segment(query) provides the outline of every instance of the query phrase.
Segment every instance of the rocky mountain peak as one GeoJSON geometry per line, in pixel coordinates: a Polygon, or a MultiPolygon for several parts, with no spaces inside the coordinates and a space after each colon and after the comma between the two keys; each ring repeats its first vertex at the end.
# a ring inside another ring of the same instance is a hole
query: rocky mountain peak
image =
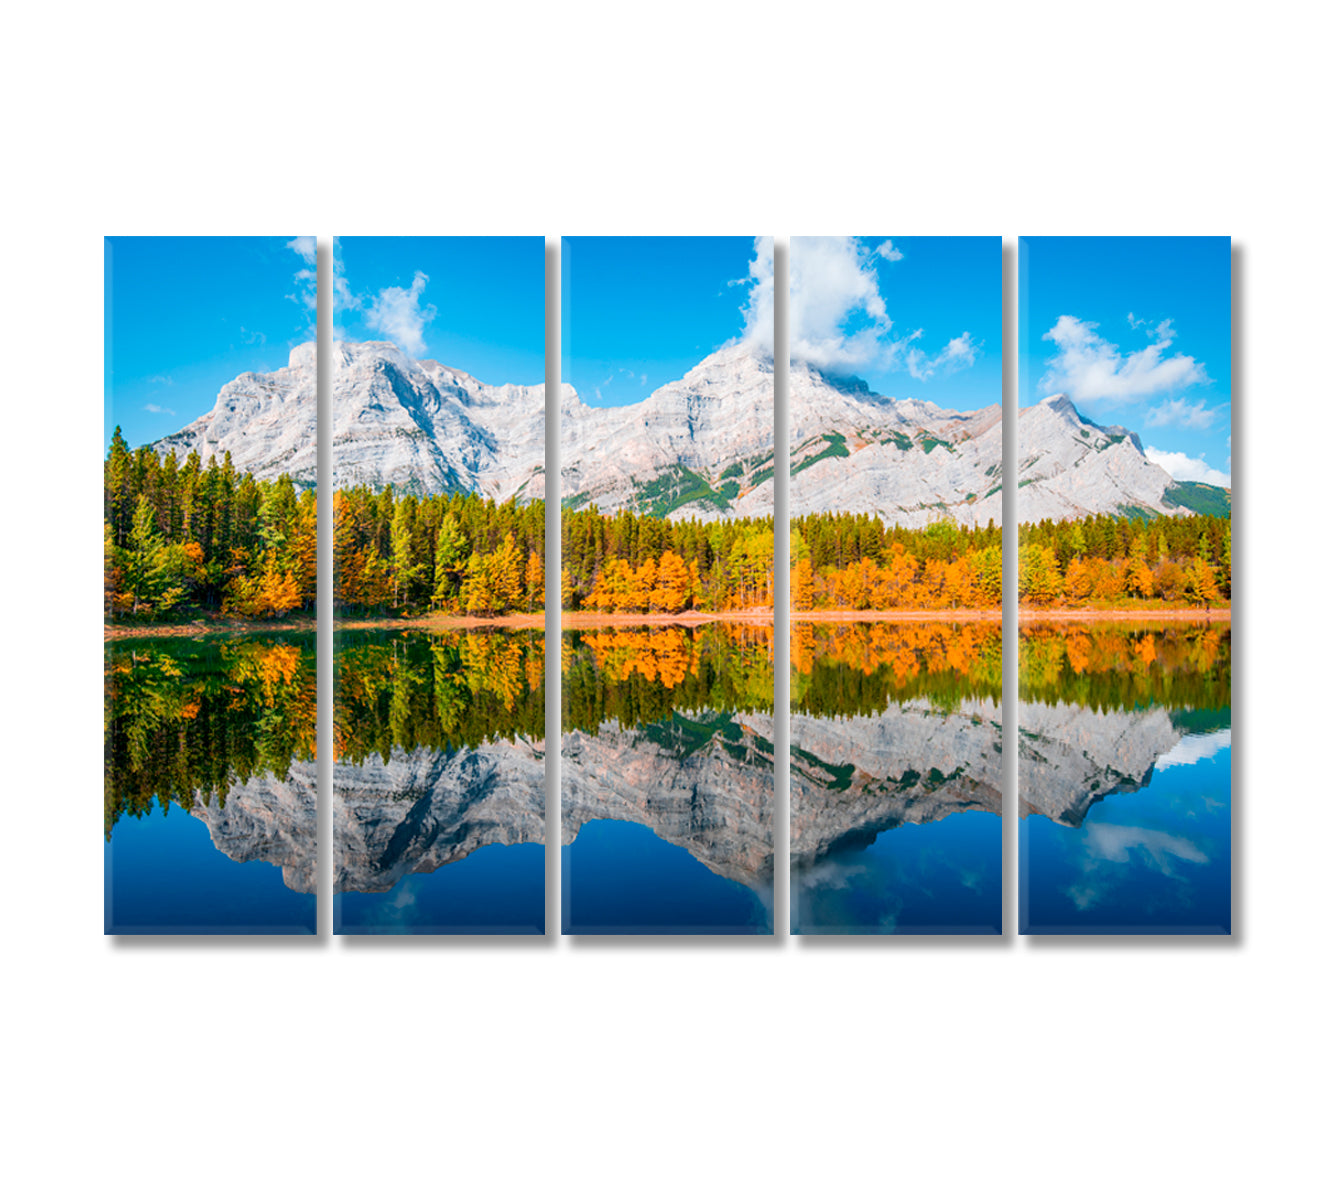
{"type": "MultiPolygon", "coordinates": [[[[774,511],[774,368],[771,356],[739,340],[715,350],[683,375],[630,406],[590,407],[568,383],[560,388],[561,495],[565,505],[612,512],[622,507],[672,517],[763,516],[774,511]]],[[[539,499],[545,494],[545,384],[485,384],[463,370],[431,359],[414,360],[391,342],[337,342],[332,349],[333,485],[391,486],[420,494],[468,489],[500,499],[539,499]]],[[[947,515],[968,525],[1001,521],[1001,407],[960,412],[918,399],[878,396],[863,379],[828,374],[795,362],[790,371],[791,511],[794,516],[827,511],[871,512],[891,523],[920,527],[947,515]]],[[[1056,394],[1020,411],[1021,520],[1078,516],[1088,512],[1183,511],[1163,498],[1173,480],[1145,458],[1138,436],[1119,426],[1099,426],[1083,417],[1066,395],[1056,394]]],[[[223,386],[211,411],[156,446],[160,453],[198,451],[203,459],[230,451],[236,467],[267,479],[285,472],[301,485],[314,486],[316,470],[315,346],[309,342],[292,349],[287,367],[271,373],[247,373],[223,386]]]]}

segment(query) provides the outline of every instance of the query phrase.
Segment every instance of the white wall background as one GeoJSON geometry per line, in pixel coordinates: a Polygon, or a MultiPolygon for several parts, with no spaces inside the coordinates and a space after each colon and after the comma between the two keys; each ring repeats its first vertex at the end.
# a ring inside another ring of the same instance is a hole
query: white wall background
{"type": "Polygon", "coordinates": [[[1248,10],[1156,3],[921,6],[926,15],[882,5],[513,5],[459,14],[425,4],[24,7],[7,15],[4,60],[3,400],[5,723],[4,1177],[15,1195],[259,1196],[411,1194],[494,1195],[1304,1195],[1317,1191],[1328,1116],[1328,870],[1327,665],[1330,284],[1328,10],[1276,2],[1248,10]],[[1234,468],[1238,507],[1234,764],[1241,880],[1233,942],[946,945],[901,940],[837,946],[382,945],[119,946],[101,935],[100,538],[102,235],[108,233],[1228,233],[1244,251],[1243,343],[1235,347],[1234,468]]]}

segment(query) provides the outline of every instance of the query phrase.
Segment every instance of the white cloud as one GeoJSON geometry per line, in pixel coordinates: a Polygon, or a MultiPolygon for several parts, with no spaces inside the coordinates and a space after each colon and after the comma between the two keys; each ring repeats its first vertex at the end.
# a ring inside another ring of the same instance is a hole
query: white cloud
{"type": "Polygon", "coordinates": [[[790,320],[793,357],[818,367],[851,368],[874,362],[886,353],[880,339],[887,338],[892,326],[870,254],[855,239],[842,237],[808,238],[793,238],[791,248],[790,320]],[[849,334],[846,327],[854,320],[863,327],[849,334]]]}
{"type": "Polygon", "coordinates": [[[1141,853],[1155,864],[1163,874],[1174,874],[1173,859],[1205,865],[1209,857],[1196,845],[1188,839],[1163,831],[1097,822],[1089,824],[1084,830],[1086,847],[1092,857],[1113,862],[1129,862],[1132,852],[1141,853]]]}
{"type": "Polygon", "coordinates": [[[364,314],[367,327],[384,334],[412,357],[419,357],[425,353],[426,345],[423,336],[424,326],[434,318],[436,310],[434,305],[420,303],[423,291],[430,278],[418,269],[409,288],[389,287],[381,290],[364,314]]]}
{"type": "Polygon", "coordinates": [[[339,311],[358,310],[363,307],[363,298],[354,294],[347,280],[339,240],[336,236],[333,240],[331,259],[332,263],[332,275],[333,307],[335,319],[339,311]]]}
{"type": "Polygon", "coordinates": [[[148,403],[143,406],[145,411],[156,414],[162,414],[175,416],[176,414],[174,410],[152,403],[148,403]]]}
{"type": "Polygon", "coordinates": [[[159,374],[150,376],[146,382],[165,387],[172,387],[174,383],[172,376],[159,374]]]}
{"type": "MultiPolygon", "coordinates": [[[[1165,354],[1176,338],[1170,319],[1160,322],[1148,336],[1153,340],[1141,350],[1122,354],[1119,347],[1097,334],[1098,323],[1063,314],[1043,337],[1057,345],[1057,354],[1047,361],[1048,370],[1039,383],[1045,393],[1064,392],[1076,403],[1133,401],[1208,380],[1203,365],[1187,354],[1165,354]]],[[[1146,321],[1134,322],[1133,312],[1129,318],[1138,327],[1150,324],[1146,321]]]]}
{"type": "Polygon", "coordinates": [[[1183,452],[1161,450],[1147,444],[1144,449],[1145,457],[1165,469],[1177,481],[1196,481],[1231,488],[1230,475],[1208,466],[1203,458],[1193,459],[1183,452]]]}
{"type": "Polygon", "coordinates": [[[298,237],[285,244],[287,248],[293,250],[306,265],[294,273],[294,281],[298,286],[298,293],[285,297],[314,313],[317,306],[317,295],[316,240],[312,237],[298,237]]]}
{"type": "MultiPolygon", "coordinates": [[[[298,292],[285,297],[313,313],[317,310],[317,256],[316,239],[312,237],[298,237],[285,245],[298,254],[305,265],[294,273],[294,281],[298,286],[298,292]]],[[[340,311],[358,310],[363,307],[364,299],[356,295],[348,284],[338,239],[334,237],[331,256],[332,276],[333,310],[335,321],[340,311]]],[[[335,323],[334,336],[338,339],[345,338],[345,332],[335,323]]],[[[252,335],[247,341],[267,341],[263,334],[252,335]]],[[[315,337],[314,318],[307,335],[315,337]]]]}
{"type": "Polygon", "coordinates": [[[755,256],[749,265],[749,282],[751,287],[746,304],[741,311],[746,319],[742,340],[772,357],[774,337],[774,247],[772,237],[757,237],[754,244],[755,256]]]}
{"type": "MultiPolygon", "coordinates": [[[[916,347],[910,347],[903,352],[904,364],[911,375],[920,380],[927,380],[938,371],[949,374],[973,365],[981,344],[973,341],[969,332],[965,331],[962,335],[950,340],[942,351],[932,358],[916,347]]],[[[913,339],[920,338],[921,330],[913,334],[913,339]]]]}
{"type": "Polygon", "coordinates": [[[834,857],[803,868],[798,872],[794,869],[794,883],[800,888],[808,891],[816,889],[846,890],[870,869],[865,862],[847,862],[834,857]]]}
{"type": "Polygon", "coordinates": [[[1152,868],[1168,879],[1182,880],[1182,864],[1207,865],[1210,858],[1200,847],[1188,839],[1163,831],[1093,821],[1084,827],[1081,838],[1081,849],[1077,862],[1081,874],[1065,893],[1080,911],[1098,908],[1107,897],[1118,891],[1127,876],[1106,864],[1133,865],[1139,868],[1152,868]]]}
{"type": "MultiPolygon", "coordinates": [[[[872,249],[852,237],[801,237],[791,240],[789,303],[792,358],[821,370],[846,371],[867,367],[905,371],[922,380],[940,371],[946,373],[972,365],[980,347],[966,331],[933,355],[917,345],[923,330],[896,339],[876,270],[876,258],[897,262],[903,255],[888,240],[872,249]]],[[[750,267],[751,291],[744,312],[746,319],[744,339],[770,355],[773,347],[774,285],[773,245],[771,238],[758,238],[750,267]]]]}
{"type": "Polygon", "coordinates": [[[286,244],[286,248],[295,251],[311,268],[316,265],[317,246],[315,237],[297,237],[286,244]]]}
{"type": "Polygon", "coordinates": [[[1204,760],[1212,759],[1218,752],[1231,746],[1231,729],[1200,735],[1185,735],[1180,742],[1158,758],[1155,765],[1156,770],[1161,771],[1178,765],[1192,765],[1204,760]]]}
{"type": "Polygon", "coordinates": [[[1171,399],[1161,403],[1149,411],[1144,422],[1149,427],[1173,427],[1187,429],[1205,430],[1211,426],[1217,414],[1216,410],[1206,409],[1203,399],[1193,404],[1183,399],[1171,399]]]}

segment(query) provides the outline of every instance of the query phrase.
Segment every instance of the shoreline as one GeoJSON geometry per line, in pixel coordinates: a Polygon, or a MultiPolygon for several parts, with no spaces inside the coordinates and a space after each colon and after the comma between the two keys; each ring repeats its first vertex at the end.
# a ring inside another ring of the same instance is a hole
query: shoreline
{"type": "Polygon", "coordinates": [[[1106,610],[1072,609],[1021,609],[1018,615],[1021,622],[1056,622],[1105,620],[1119,622],[1154,621],[1195,622],[1202,623],[1231,622],[1231,608],[1203,609],[1198,608],[1106,610]]]}
{"type": "Polygon", "coordinates": [[[941,609],[941,610],[800,610],[789,612],[789,622],[830,623],[996,623],[1002,623],[1003,615],[1001,609],[941,609]]]}
{"type": "MultiPolygon", "coordinates": [[[[181,638],[254,636],[275,633],[317,633],[318,625],[314,616],[267,621],[199,620],[181,624],[121,625],[104,624],[104,641],[143,638],[181,638]]],[[[561,629],[583,629],[642,626],[700,626],[718,622],[753,625],[773,625],[775,620],[772,610],[748,610],[716,612],[688,611],[676,614],[562,612],[561,629]]],[[[1020,609],[1017,615],[1021,623],[1115,622],[1158,621],[1231,624],[1231,607],[1205,610],[1190,608],[1136,609],[1020,609]]],[[[539,612],[490,617],[470,617],[438,614],[404,618],[353,618],[334,621],[335,630],[391,630],[544,629],[547,616],[539,612]]],[[[789,612],[789,623],[1002,623],[1003,615],[1000,609],[890,610],[843,611],[805,610],[789,612]]]]}
{"type": "Polygon", "coordinates": [[[196,638],[208,636],[243,636],[261,633],[298,632],[313,634],[317,632],[317,620],[313,617],[280,618],[270,621],[220,620],[198,620],[177,624],[162,623],[138,625],[111,624],[104,621],[104,641],[141,638],[196,638]]]}

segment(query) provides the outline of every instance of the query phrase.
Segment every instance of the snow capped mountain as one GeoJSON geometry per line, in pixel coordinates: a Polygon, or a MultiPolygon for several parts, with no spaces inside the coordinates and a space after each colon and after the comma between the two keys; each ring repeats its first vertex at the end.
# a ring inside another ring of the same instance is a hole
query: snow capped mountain
{"type": "Polygon", "coordinates": [[[967,414],[913,399],[895,400],[874,394],[861,380],[832,378],[796,362],[790,372],[791,424],[791,510],[794,517],[820,512],[871,512],[894,524],[919,528],[949,513],[966,525],[1001,522],[1002,428],[999,404],[967,414]]]}
{"type": "Polygon", "coordinates": [[[545,384],[491,386],[432,360],[413,361],[390,343],[340,343],[333,349],[333,470],[335,487],[363,483],[379,488],[387,484],[420,494],[469,491],[496,498],[543,499],[545,492],[545,384]]]}
{"type": "Polygon", "coordinates": [[[661,515],[701,517],[767,515],[773,512],[774,382],[772,362],[739,345],[726,347],[708,356],[681,379],[661,387],[639,404],[599,409],[585,405],[568,384],[561,389],[561,494],[563,506],[584,508],[591,503],[606,513],[625,507],[661,515]]]}
{"type": "MultiPolygon", "coordinates": [[[[638,405],[590,409],[566,386],[561,403],[561,502],[568,507],[594,506],[607,513],[622,507],[675,517],[764,516],[773,512],[773,362],[738,344],[712,354],[683,378],[659,389],[638,405]]],[[[1001,524],[1003,443],[1000,405],[964,413],[914,399],[893,399],[874,394],[861,379],[838,379],[796,362],[789,372],[791,515],[864,511],[904,527],[922,527],[948,514],[964,525],[1001,524]]],[[[1083,418],[1065,396],[1054,396],[1019,412],[1020,521],[1111,513],[1182,513],[1231,498],[1199,495],[1202,485],[1180,485],[1144,455],[1138,436],[1118,426],[1099,426],[1083,418]]]]}
{"type": "Polygon", "coordinates": [[[261,478],[272,478],[287,472],[300,484],[314,486],[316,476],[316,344],[307,342],[291,350],[288,367],[266,374],[246,372],[222,387],[212,410],[178,432],[154,444],[155,451],[164,456],[173,449],[182,460],[194,449],[206,465],[212,455],[220,460],[229,451],[236,469],[250,472],[261,478]]]}
{"type": "Polygon", "coordinates": [[[1169,499],[1175,483],[1168,471],[1146,459],[1139,437],[1122,426],[1099,426],[1084,419],[1065,395],[1053,395],[1020,412],[1019,441],[1019,521],[1026,522],[1084,516],[1093,513],[1133,513],[1140,510],[1180,514],[1190,511],[1169,499]]]}
{"type": "MultiPolygon", "coordinates": [[[[672,517],[765,516],[774,510],[774,362],[741,343],[709,355],[681,379],[665,385],[637,404],[603,409],[586,405],[568,384],[559,393],[562,505],[613,512],[620,508],[672,517]]],[[[389,342],[338,343],[332,349],[333,486],[364,484],[424,494],[468,490],[499,499],[541,499],[545,490],[545,385],[490,385],[432,360],[413,360],[389,342]]],[[[867,512],[904,526],[921,527],[948,513],[967,526],[1001,520],[1002,430],[999,405],[963,413],[922,401],[877,396],[861,380],[838,378],[794,362],[790,372],[791,515],[834,511],[867,512]]],[[[1178,483],[1145,456],[1138,436],[1119,426],[1100,426],[1083,418],[1065,396],[1053,396],[1019,412],[1020,521],[1110,513],[1185,512],[1207,504],[1231,505],[1224,490],[1178,483]]],[[[212,411],[155,445],[161,454],[231,455],[235,467],[268,479],[285,472],[309,487],[316,478],[315,347],[309,343],[293,349],[288,367],[268,374],[245,373],[222,388],[212,411]]]]}
{"type": "MultiPolygon", "coordinates": [[[[388,342],[336,342],[333,347],[332,411],[333,481],[335,488],[367,483],[378,490],[387,484],[419,494],[465,490],[499,498],[542,498],[545,490],[545,386],[489,385],[432,360],[414,361],[388,342]]],[[[266,375],[246,373],[222,388],[212,411],[154,447],[162,454],[174,449],[180,458],[196,448],[203,459],[230,451],[235,467],[269,479],[285,472],[306,487],[315,485],[317,421],[315,346],[311,342],[293,349],[288,368],[266,375]]]]}

